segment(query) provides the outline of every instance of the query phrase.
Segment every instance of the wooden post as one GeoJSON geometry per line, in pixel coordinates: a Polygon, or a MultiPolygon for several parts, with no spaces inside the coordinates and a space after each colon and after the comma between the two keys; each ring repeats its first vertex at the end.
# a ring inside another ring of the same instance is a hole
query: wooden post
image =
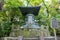
{"type": "Polygon", "coordinates": [[[23,38],[24,37],[20,36],[19,35],[18,40],[23,40],[23,38]]]}
{"type": "Polygon", "coordinates": [[[52,18],[51,21],[51,27],[52,27],[54,32],[55,40],[57,40],[56,32],[55,28],[56,30],[59,26],[58,25],[58,20],[56,18],[52,18]]]}
{"type": "Polygon", "coordinates": [[[53,29],[54,30],[55,40],[57,40],[56,31],[57,30],[53,29]]]}
{"type": "Polygon", "coordinates": [[[1,11],[4,3],[4,0],[0,0],[0,9],[1,11]]]}
{"type": "Polygon", "coordinates": [[[1,5],[2,5],[0,2],[0,11],[2,9],[1,5]]]}

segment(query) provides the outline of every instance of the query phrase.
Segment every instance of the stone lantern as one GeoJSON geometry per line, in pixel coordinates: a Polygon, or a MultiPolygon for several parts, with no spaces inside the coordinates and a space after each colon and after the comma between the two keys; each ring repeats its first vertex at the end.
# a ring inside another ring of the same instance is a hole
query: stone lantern
{"type": "MultiPolygon", "coordinates": [[[[40,6],[35,6],[37,7],[19,7],[20,10],[22,14],[25,18],[25,22],[20,28],[22,29],[30,32],[30,36],[28,37],[31,37],[34,35],[32,34],[31,33],[31,32],[35,32],[36,33],[40,28],[38,24],[34,21],[34,16],[37,16],[40,8],[40,6]],[[32,36],[31,36],[31,35],[32,35],[32,36]]],[[[23,34],[23,36],[24,36],[24,35],[23,34]]]]}

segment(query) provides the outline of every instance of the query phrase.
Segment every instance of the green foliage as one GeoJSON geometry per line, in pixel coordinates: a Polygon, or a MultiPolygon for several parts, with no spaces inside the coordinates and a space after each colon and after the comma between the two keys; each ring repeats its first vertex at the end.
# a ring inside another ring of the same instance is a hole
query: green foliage
{"type": "Polygon", "coordinates": [[[8,36],[9,36],[10,31],[9,31],[11,27],[10,24],[10,22],[6,21],[2,23],[0,23],[0,35],[1,33],[0,37],[3,36],[1,37],[8,36]]]}
{"type": "Polygon", "coordinates": [[[11,7],[9,8],[14,7],[22,6],[22,4],[23,4],[21,0],[5,0],[5,4],[4,7],[11,7]]]}
{"type": "Polygon", "coordinates": [[[30,5],[33,6],[39,6],[42,1],[43,0],[37,0],[39,1],[35,0],[30,0],[30,5]]]}

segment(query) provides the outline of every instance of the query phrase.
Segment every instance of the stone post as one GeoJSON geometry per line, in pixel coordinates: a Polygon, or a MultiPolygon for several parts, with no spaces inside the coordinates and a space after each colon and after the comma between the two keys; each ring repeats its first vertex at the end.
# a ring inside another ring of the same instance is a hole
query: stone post
{"type": "Polygon", "coordinates": [[[18,39],[19,40],[23,40],[23,36],[19,36],[18,39]]]}
{"type": "Polygon", "coordinates": [[[7,40],[6,36],[5,38],[4,36],[4,40],[7,40]]]}

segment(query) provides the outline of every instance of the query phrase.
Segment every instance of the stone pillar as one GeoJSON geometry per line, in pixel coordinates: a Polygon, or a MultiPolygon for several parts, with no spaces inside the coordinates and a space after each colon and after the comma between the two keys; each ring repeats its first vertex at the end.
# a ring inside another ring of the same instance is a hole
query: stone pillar
{"type": "Polygon", "coordinates": [[[18,40],[23,40],[23,38],[24,37],[20,36],[19,35],[18,40]]]}
{"type": "Polygon", "coordinates": [[[44,31],[44,26],[42,24],[41,26],[41,32],[39,38],[39,40],[44,40],[44,32],[43,29],[44,31]]]}
{"type": "Polygon", "coordinates": [[[5,38],[4,36],[4,40],[7,40],[6,36],[5,38]]]}
{"type": "Polygon", "coordinates": [[[44,36],[42,30],[41,33],[39,37],[39,40],[44,40],[44,36]]]}

